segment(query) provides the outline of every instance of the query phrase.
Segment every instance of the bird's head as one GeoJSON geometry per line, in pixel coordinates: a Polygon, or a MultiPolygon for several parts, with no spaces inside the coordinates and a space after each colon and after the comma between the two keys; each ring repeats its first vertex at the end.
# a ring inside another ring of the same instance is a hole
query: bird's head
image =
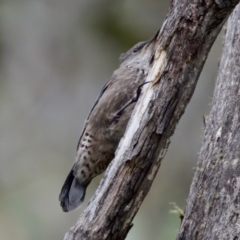
{"type": "Polygon", "coordinates": [[[158,36],[159,30],[155,35],[154,37],[147,41],[141,42],[140,42],[135,45],[129,50],[125,53],[123,53],[121,54],[119,59],[120,61],[120,66],[133,66],[138,67],[138,65],[142,67],[144,66],[148,66],[153,56],[156,42],[158,36]]]}

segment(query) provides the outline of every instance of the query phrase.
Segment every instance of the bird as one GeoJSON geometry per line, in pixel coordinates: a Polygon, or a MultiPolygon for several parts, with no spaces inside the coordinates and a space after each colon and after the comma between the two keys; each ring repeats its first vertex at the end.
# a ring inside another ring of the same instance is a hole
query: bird
{"type": "Polygon", "coordinates": [[[68,175],[64,183],[59,196],[60,204],[64,212],[68,212],[80,207],[83,202],[85,197],[86,189],[94,177],[104,172],[111,161],[114,157],[118,144],[124,133],[142,87],[145,83],[149,70],[154,58],[154,51],[158,34],[158,32],[150,40],[138,43],[125,53],[121,54],[119,60],[120,64],[118,69],[114,71],[112,76],[109,80],[103,87],[89,114],[77,146],[76,157],[73,166],[68,175]]]}

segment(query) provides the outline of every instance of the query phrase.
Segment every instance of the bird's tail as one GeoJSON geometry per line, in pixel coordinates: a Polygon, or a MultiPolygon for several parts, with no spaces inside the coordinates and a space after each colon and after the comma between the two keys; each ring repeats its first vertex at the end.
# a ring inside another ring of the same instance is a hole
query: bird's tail
{"type": "Polygon", "coordinates": [[[88,186],[88,184],[84,185],[80,184],[77,179],[73,174],[73,170],[71,170],[65,181],[65,182],[61,190],[59,197],[60,204],[64,212],[68,212],[77,208],[80,207],[84,200],[87,186],[88,186]]]}

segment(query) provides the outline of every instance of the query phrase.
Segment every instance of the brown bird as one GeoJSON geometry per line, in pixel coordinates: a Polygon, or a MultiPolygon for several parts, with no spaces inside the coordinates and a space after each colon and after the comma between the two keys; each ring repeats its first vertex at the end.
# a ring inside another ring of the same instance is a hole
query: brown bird
{"type": "Polygon", "coordinates": [[[140,92],[142,86],[145,82],[150,66],[154,57],[154,48],[158,33],[151,40],[138,43],[128,51],[120,56],[120,66],[113,74],[109,81],[105,84],[92,108],[88,117],[77,147],[76,159],[70,172],[61,190],[59,198],[63,211],[67,212],[80,207],[84,200],[86,189],[93,178],[105,171],[107,167],[113,158],[118,144],[124,133],[127,125],[140,92]]]}

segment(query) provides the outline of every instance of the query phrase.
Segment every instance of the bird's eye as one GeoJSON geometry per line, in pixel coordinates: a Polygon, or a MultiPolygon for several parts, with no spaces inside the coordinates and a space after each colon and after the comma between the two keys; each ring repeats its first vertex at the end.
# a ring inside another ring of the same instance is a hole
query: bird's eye
{"type": "Polygon", "coordinates": [[[138,51],[139,49],[139,47],[135,47],[133,50],[134,53],[138,51]]]}

